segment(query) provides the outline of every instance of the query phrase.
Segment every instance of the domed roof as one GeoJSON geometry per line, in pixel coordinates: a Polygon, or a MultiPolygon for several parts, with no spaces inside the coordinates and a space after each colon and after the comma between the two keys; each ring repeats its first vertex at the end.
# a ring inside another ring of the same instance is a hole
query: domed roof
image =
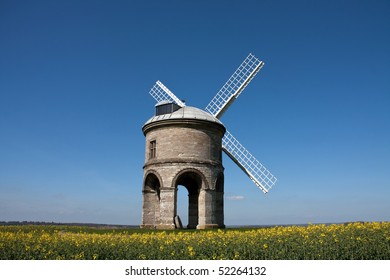
{"type": "Polygon", "coordinates": [[[175,111],[176,112],[160,115],[155,116],[148,120],[145,124],[146,125],[150,123],[164,120],[173,119],[195,119],[207,121],[217,123],[223,125],[220,121],[209,113],[195,107],[187,106],[185,106],[175,111]]]}

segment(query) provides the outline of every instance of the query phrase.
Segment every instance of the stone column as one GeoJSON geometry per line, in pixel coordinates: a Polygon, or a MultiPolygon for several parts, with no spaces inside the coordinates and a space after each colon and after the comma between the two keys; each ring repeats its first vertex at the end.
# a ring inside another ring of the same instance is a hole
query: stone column
{"type": "Polygon", "coordinates": [[[175,189],[173,188],[163,188],[160,192],[160,224],[158,224],[156,228],[159,229],[175,229],[174,219],[175,213],[175,189]]]}
{"type": "Polygon", "coordinates": [[[196,228],[199,229],[203,229],[218,228],[218,224],[216,224],[215,209],[215,190],[209,190],[201,189],[199,195],[199,220],[198,224],[196,228]]]}
{"type": "Polygon", "coordinates": [[[189,194],[188,211],[188,224],[187,228],[191,229],[195,229],[198,224],[198,193],[194,193],[196,194],[189,194]]]}
{"type": "Polygon", "coordinates": [[[225,228],[224,219],[224,193],[219,191],[217,191],[216,194],[216,216],[216,223],[217,223],[219,228],[225,228]]]}
{"type": "Polygon", "coordinates": [[[158,198],[157,193],[156,191],[148,190],[144,190],[143,193],[143,200],[142,219],[142,223],[140,227],[143,228],[147,229],[151,229],[155,228],[155,225],[159,223],[159,202],[158,198]]]}

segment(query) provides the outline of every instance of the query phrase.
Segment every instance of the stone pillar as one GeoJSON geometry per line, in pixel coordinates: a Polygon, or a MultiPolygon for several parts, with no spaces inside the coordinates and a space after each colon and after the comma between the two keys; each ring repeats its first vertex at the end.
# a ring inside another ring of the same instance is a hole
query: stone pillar
{"type": "Polygon", "coordinates": [[[199,220],[198,224],[196,228],[199,229],[203,229],[218,228],[218,224],[216,224],[215,209],[215,190],[205,189],[201,189],[199,195],[199,220]]]}
{"type": "Polygon", "coordinates": [[[160,206],[159,203],[159,199],[156,191],[150,190],[144,190],[143,193],[143,202],[142,221],[141,228],[150,229],[154,229],[157,224],[159,224],[160,216],[159,210],[160,206]]]}
{"type": "Polygon", "coordinates": [[[198,224],[198,193],[194,193],[196,194],[189,194],[188,213],[188,224],[187,228],[190,229],[195,229],[198,224]]]}
{"type": "Polygon", "coordinates": [[[217,223],[219,228],[225,228],[224,219],[224,193],[219,191],[217,191],[216,194],[216,199],[215,203],[216,207],[216,223],[217,223]]]}
{"type": "Polygon", "coordinates": [[[163,188],[160,192],[160,223],[155,227],[158,229],[175,229],[174,219],[175,215],[175,189],[173,188],[163,188]]]}

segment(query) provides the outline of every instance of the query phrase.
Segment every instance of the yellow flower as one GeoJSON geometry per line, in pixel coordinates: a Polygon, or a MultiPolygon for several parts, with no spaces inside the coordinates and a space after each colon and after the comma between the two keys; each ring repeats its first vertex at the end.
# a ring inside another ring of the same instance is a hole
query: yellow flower
{"type": "Polygon", "coordinates": [[[192,246],[188,246],[188,253],[192,258],[195,254],[194,249],[192,246]]]}

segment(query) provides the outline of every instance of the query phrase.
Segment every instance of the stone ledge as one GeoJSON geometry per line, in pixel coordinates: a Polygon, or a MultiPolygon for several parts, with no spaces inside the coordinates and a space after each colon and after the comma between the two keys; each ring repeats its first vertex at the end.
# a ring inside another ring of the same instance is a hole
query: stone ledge
{"type": "Polygon", "coordinates": [[[161,165],[170,164],[168,165],[177,164],[196,164],[201,165],[220,166],[218,165],[222,166],[222,162],[218,161],[204,160],[186,159],[170,158],[171,159],[153,160],[149,160],[143,167],[144,169],[149,166],[154,165],[161,165]]]}
{"type": "Polygon", "coordinates": [[[149,131],[157,128],[162,126],[166,127],[171,126],[179,127],[183,127],[187,128],[193,126],[191,127],[201,128],[199,127],[207,128],[207,130],[216,130],[222,133],[222,137],[225,133],[226,129],[223,124],[218,123],[200,119],[164,119],[166,120],[162,120],[150,123],[145,124],[142,129],[145,136],[149,131]]]}

